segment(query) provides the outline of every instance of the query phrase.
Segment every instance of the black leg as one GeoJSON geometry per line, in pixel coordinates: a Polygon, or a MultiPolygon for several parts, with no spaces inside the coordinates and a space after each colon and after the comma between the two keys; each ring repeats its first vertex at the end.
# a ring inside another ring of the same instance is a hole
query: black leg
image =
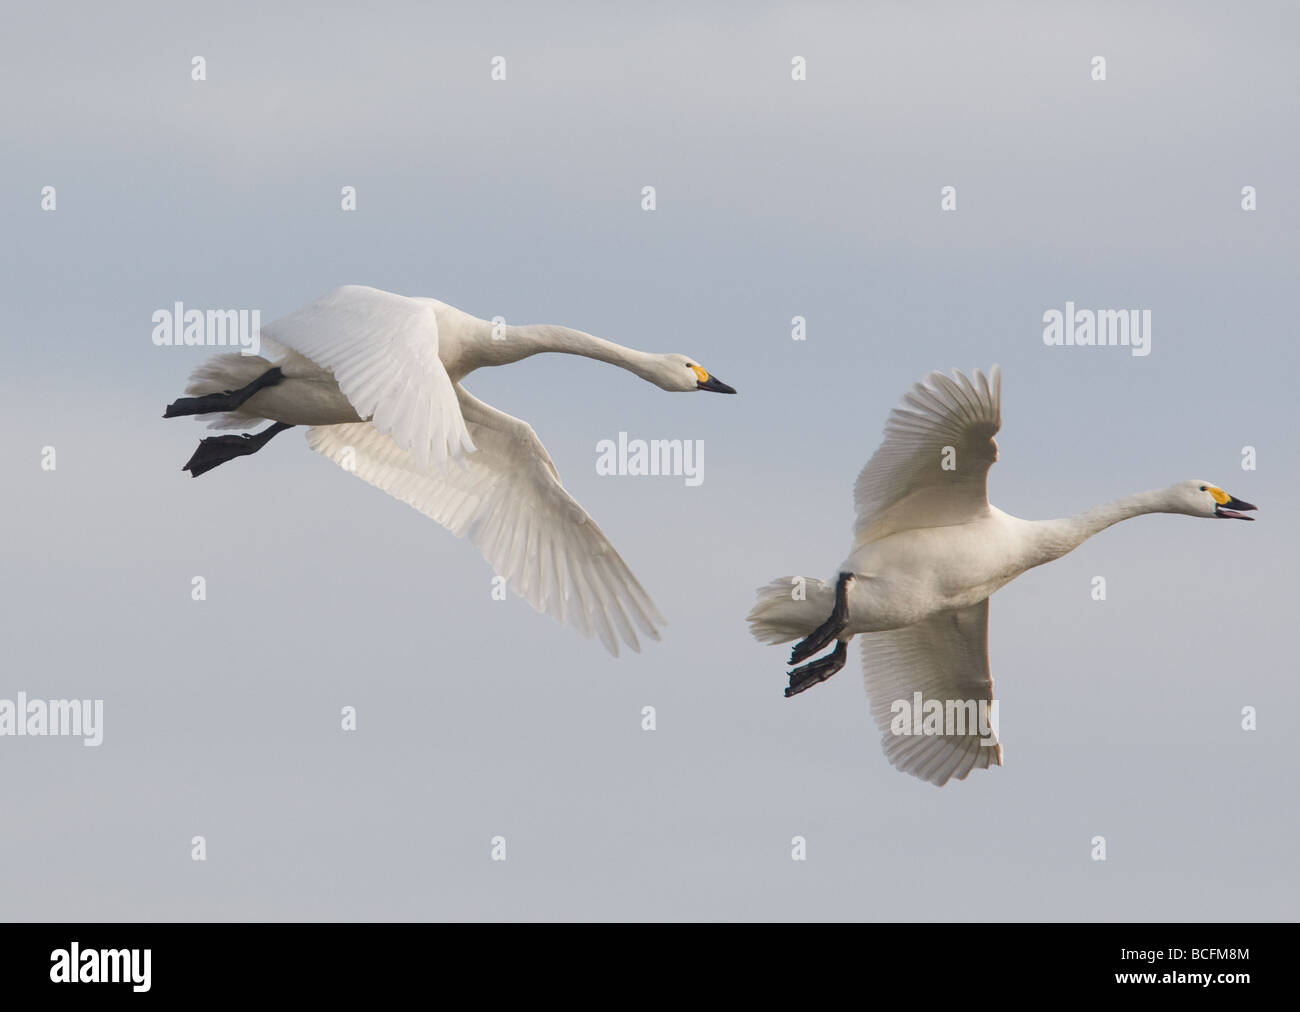
{"type": "Polygon", "coordinates": [[[221,464],[237,457],[255,453],[280,432],[293,427],[289,424],[277,422],[257,433],[204,438],[191,458],[182,469],[190,471],[192,477],[197,477],[221,464]]]}
{"type": "Polygon", "coordinates": [[[790,684],[784,691],[784,696],[788,698],[830,678],[845,665],[847,656],[847,645],[845,641],[840,641],[833,652],[804,666],[797,668],[789,673],[790,684]]]}
{"type": "Polygon", "coordinates": [[[240,389],[196,397],[179,398],[166,408],[163,418],[235,410],[260,390],[277,384],[285,378],[279,367],[274,367],[240,389]]]}
{"type": "Polygon", "coordinates": [[[835,603],[829,618],[806,638],[795,645],[792,651],[789,663],[795,664],[810,657],[835,640],[848,624],[848,612],[847,591],[849,583],[853,580],[853,574],[842,571],[837,579],[835,603]]]}

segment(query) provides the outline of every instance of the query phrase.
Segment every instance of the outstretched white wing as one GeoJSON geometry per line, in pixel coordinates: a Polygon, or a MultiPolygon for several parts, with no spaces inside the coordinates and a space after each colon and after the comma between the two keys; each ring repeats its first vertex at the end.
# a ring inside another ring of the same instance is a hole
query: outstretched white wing
{"type": "Polygon", "coordinates": [[[955,370],[952,378],[936,371],[909,391],[887,421],[882,443],[858,477],[854,491],[857,514],[855,544],[860,546],[903,530],[946,526],[966,522],[988,509],[986,476],[998,454],[994,436],[1000,428],[1001,371],[995,364],[987,377],[977,369],[972,379],[955,370]]]}
{"type": "Polygon", "coordinates": [[[433,474],[422,468],[393,439],[365,423],[312,427],[308,433],[308,445],[364,480],[416,508],[461,538],[467,536],[514,591],[536,607],[590,636],[595,632],[610,652],[618,655],[618,638],[639,651],[637,631],[658,640],[658,627],[665,624],[654,604],[595,522],[563,487],[549,455],[529,424],[488,406],[457,385],[453,388],[477,451],[465,457],[466,467],[433,474]]]}
{"type": "Polygon", "coordinates": [[[994,699],[987,652],[988,599],[967,608],[938,614],[913,625],[895,630],[860,635],[865,678],[873,716],[882,733],[882,743],[887,758],[897,769],[942,787],[950,778],[963,779],[973,770],[1002,764],[1002,751],[996,737],[996,719],[988,707],[994,699]],[[940,734],[925,734],[926,704],[933,700],[942,708],[940,734]],[[980,727],[982,709],[985,729],[994,733],[984,735],[980,727]]]}
{"type": "Polygon", "coordinates": [[[363,286],[344,286],[263,328],[271,341],[292,349],[333,373],[338,386],[361,418],[366,419],[380,432],[390,434],[397,446],[412,453],[421,466],[434,465],[441,469],[474,448],[450,379],[438,355],[438,325],[431,301],[406,297],[363,286]]]}

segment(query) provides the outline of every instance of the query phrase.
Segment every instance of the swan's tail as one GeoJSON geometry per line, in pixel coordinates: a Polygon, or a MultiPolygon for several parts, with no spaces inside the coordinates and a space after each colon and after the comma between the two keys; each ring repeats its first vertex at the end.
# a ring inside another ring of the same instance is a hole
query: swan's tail
{"type": "MultiPolygon", "coordinates": [[[[237,354],[218,354],[204,361],[191,373],[185,392],[188,397],[200,397],[243,388],[265,374],[273,367],[271,362],[261,356],[237,354]]],[[[237,410],[199,415],[213,429],[250,429],[264,420],[260,415],[248,413],[241,408],[237,410]]]]}
{"type": "Polygon", "coordinates": [[[827,617],[835,605],[835,588],[824,581],[805,577],[781,577],[758,589],[756,602],[747,619],[752,635],[762,642],[774,644],[805,637],[816,629],[827,617]]]}

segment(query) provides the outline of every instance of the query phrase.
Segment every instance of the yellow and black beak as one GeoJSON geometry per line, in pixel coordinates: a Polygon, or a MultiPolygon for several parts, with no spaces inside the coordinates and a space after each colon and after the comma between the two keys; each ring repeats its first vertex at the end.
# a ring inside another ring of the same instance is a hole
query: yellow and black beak
{"type": "Polygon", "coordinates": [[[736,394],[735,389],[711,376],[707,371],[697,365],[692,367],[697,376],[697,389],[728,394],[736,394]]]}
{"type": "Polygon", "coordinates": [[[1241,511],[1252,511],[1258,509],[1254,505],[1235,498],[1220,490],[1216,489],[1212,493],[1216,501],[1215,516],[1221,518],[1228,518],[1253,521],[1255,517],[1245,516],[1241,511]]]}

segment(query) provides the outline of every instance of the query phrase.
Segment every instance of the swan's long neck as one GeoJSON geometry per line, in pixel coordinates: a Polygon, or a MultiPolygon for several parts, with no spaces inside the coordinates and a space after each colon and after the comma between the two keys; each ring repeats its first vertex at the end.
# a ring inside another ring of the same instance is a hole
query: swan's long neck
{"type": "Polygon", "coordinates": [[[1137,494],[1099,506],[1068,518],[1035,522],[1028,567],[1037,566],[1062,557],[1096,534],[1122,521],[1150,513],[1169,512],[1167,490],[1155,490],[1137,494]]]}
{"type": "Polygon", "coordinates": [[[655,356],[570,328],[552,325],[501,326],[487,341],[480,342],[478,349],[483,365],[504,365],[544,352],[579,355],[626,369],[646,380],[650,380],[650,365],[655,356]]]}

